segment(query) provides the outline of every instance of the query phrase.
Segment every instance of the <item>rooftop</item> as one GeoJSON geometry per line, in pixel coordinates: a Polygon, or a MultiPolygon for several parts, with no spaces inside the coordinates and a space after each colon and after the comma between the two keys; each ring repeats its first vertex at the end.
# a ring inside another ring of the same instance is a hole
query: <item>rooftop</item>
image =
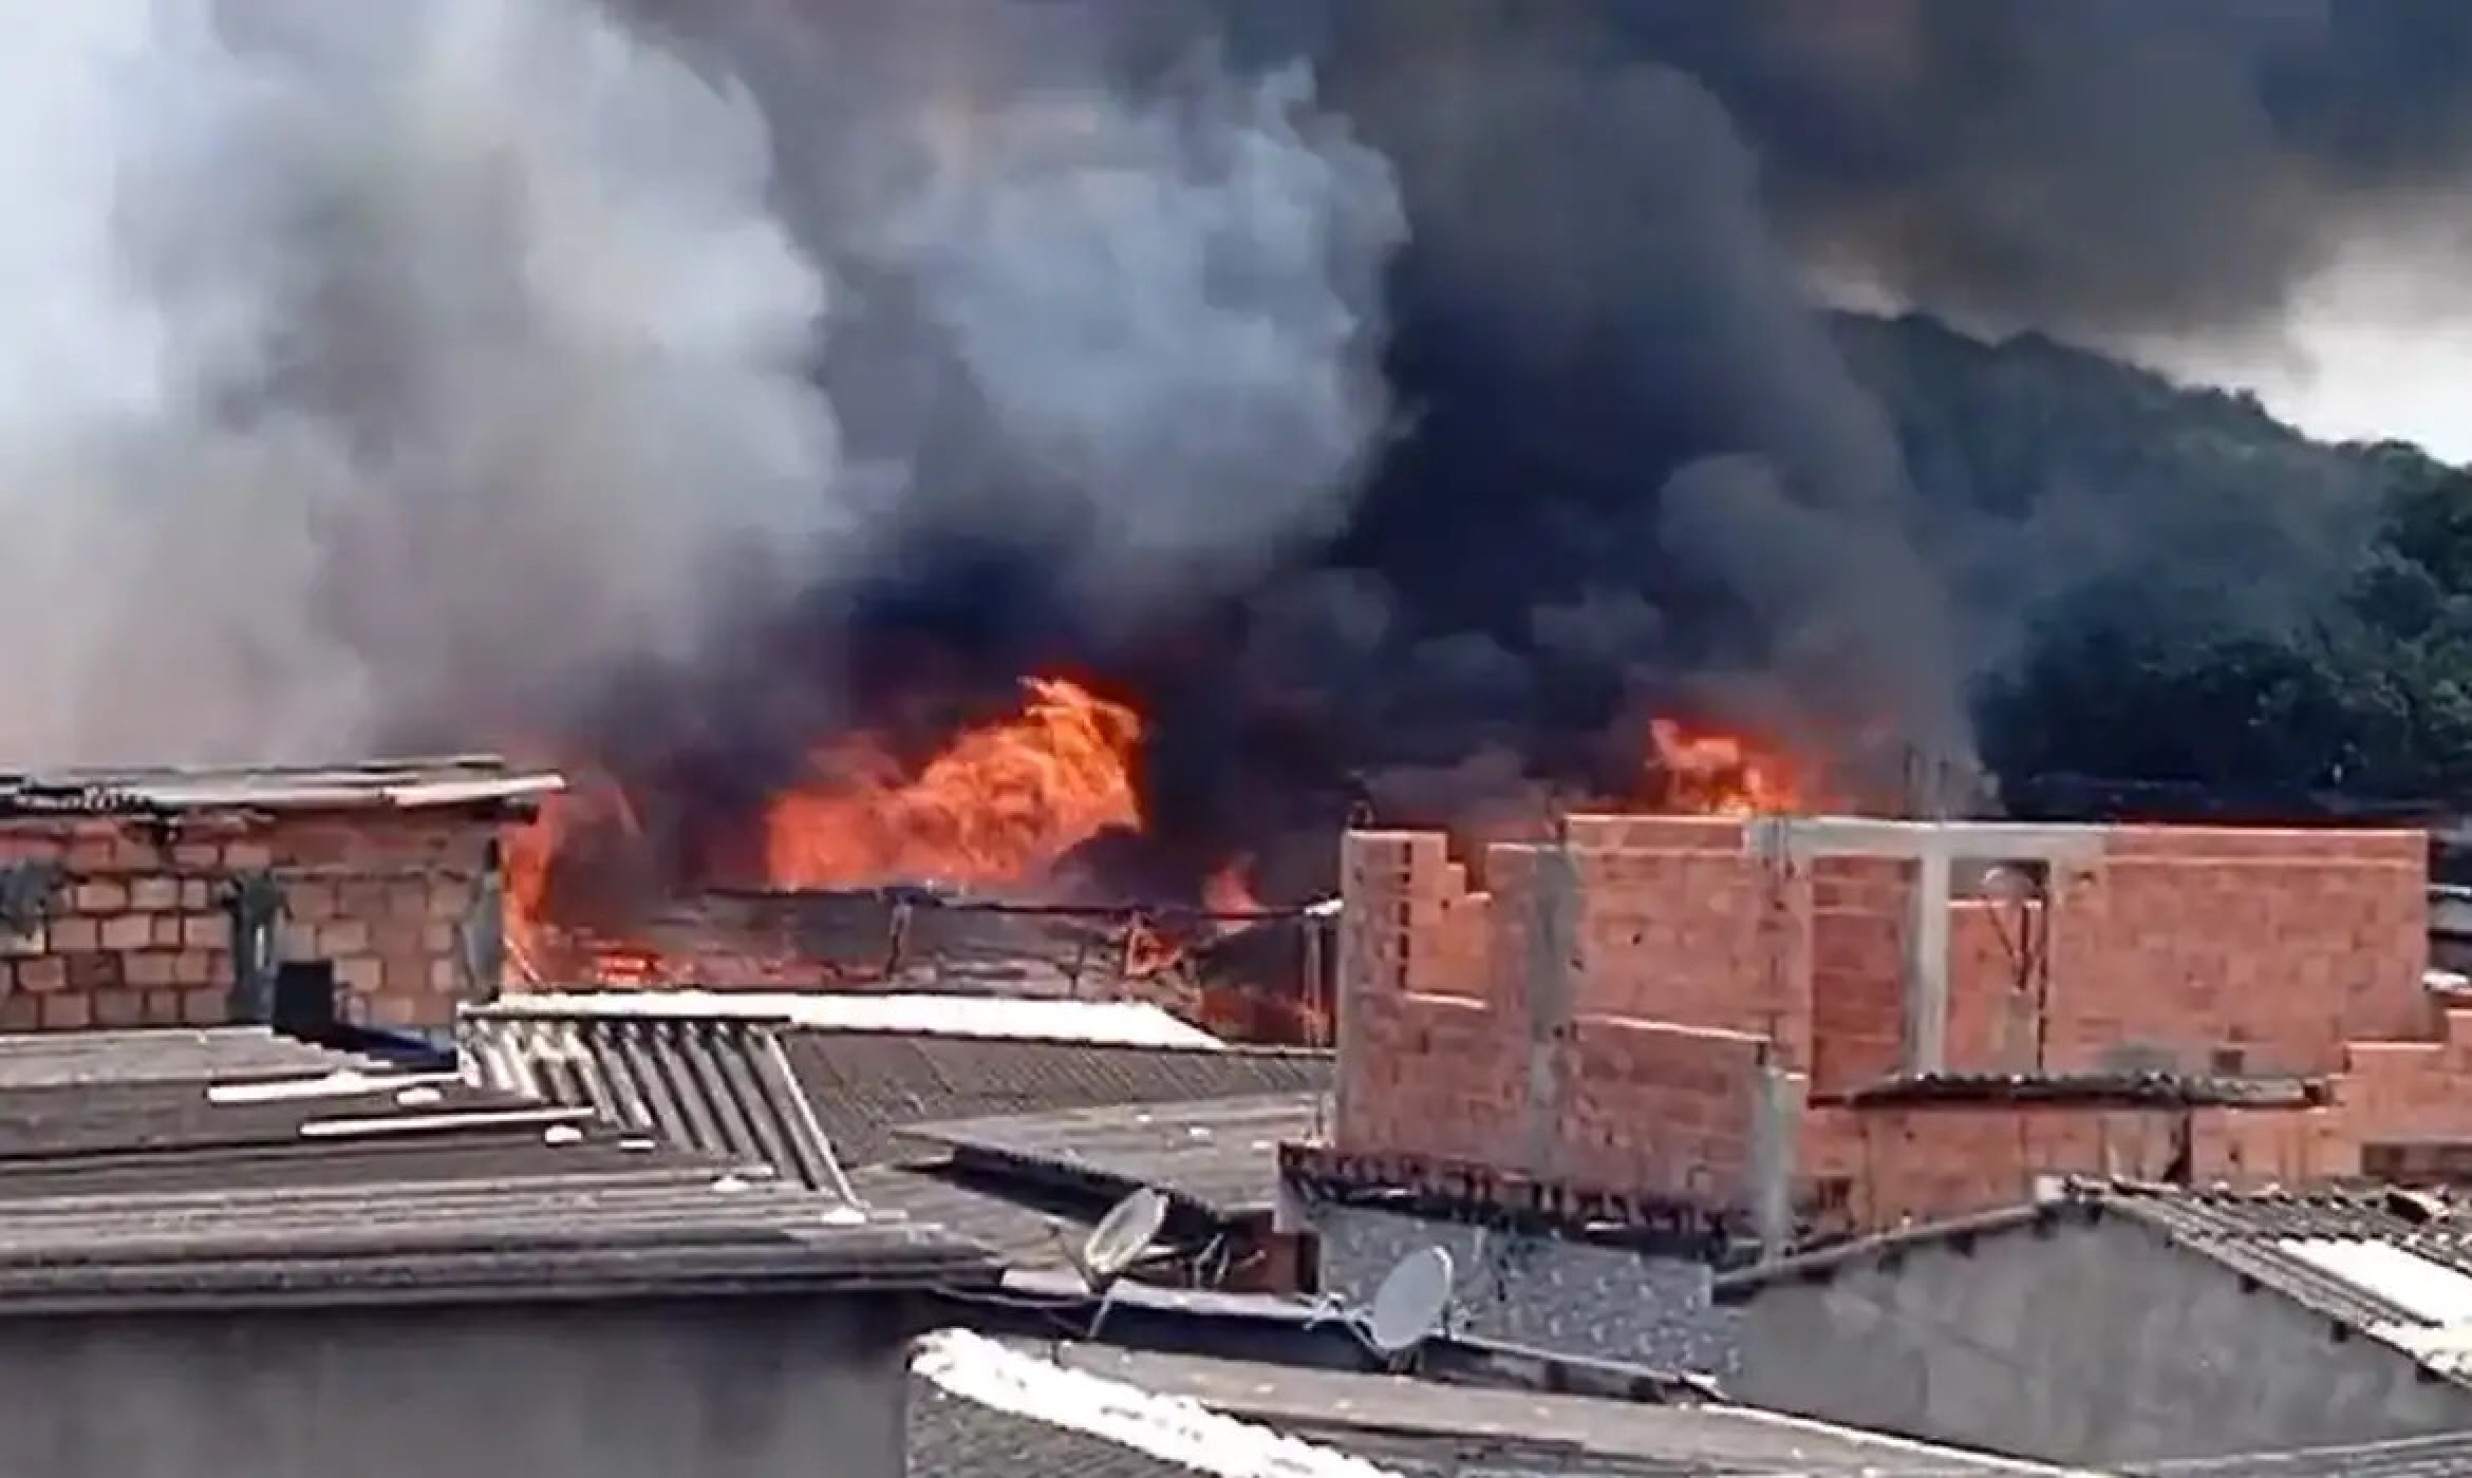
{"type": "Polygon", "coordinates": [[[1091,1471],[1132,1478],[1187,1474],[1400,1475],[1558,1475],[1872,1475],[1876,1478],[2050,1473],[2048,1469],[1722,1404],[1660,1404],[1584,1396],[1470,1388],[1410,1377],[1135,1350],[1076,1342],[1013,1345],[948,1330],[923,1341],[913,1369],[933,1397],[912,1404],[913,1470],[953,1478],[1038,1471],[1091,1471]],[[1041,1468],[1024,1459],[1050,1452],[1076,1466],[1041,1468]]]}
{"type": "Polygon", "coordinates": [[[1937,1242],[1966,1247],[1976,1238],[2123,1217],[2160,1233],[2173,1248],[2210,1260],[2317,1313],[2407,1354],[2433,1376],[2472,1384],[2472,1212],[2425,1192],[2388,1187],[2350,1187],[2301,1193],[2208,1191],[2121,1182],[2071,1181],[2041,1204],[2002,1209],[1852,1241],[1718,1277],[1719,1299],[1745,1298],[1774,1281],[1823,1276],[1852,1261],[1890,1261],[1905,1248],[1937,1242]]]}
{"type": "Polygon", "coordinates": [[[860,1286],[993,1283],[998,1272],[986,1254],[909,1223],[871,1217],[843,1198],[797,1186],[761,1166],[666,1147],[597,1122],[591,1114],[440,1076],[405,1073],[238,1029],[0,1042],[0,1308],[12,1313],[104,1307],[390,1299],[550,1298],[860,1286]]]}
{"type": "Polygon", "coordinates": [[[1149,1104],[1122,1104],[915,1126],[908,1134],[948,1148],[960,1171],[1006,1172],[1088,1188],[1102,1197],[1119,1196],[1141,1186],[1155,1187],[1193,1210],[1224,1220],[1269,1211],[1277,1197],[1280,1143],[1314,1136],[1328,1116],[1327,1095],[1309,1092],[1149,1104]]]}
{"type": "Polygon", "coordinates": [[[1128,1041],[1122,1025],[1155,1010],[1039,1013],[1044,1036],[1004,1029],[1029,1019],[1013,1007],[1087,1007],[1090,1003],[1012,1001],[978,997],[939,997],[932,1017],[902,1026],[858,995],[747,998],[725,995],[649,993],[629,996],[525,996],[466,1010],[458,1032],[466,1057],[483,1082],[591,1109],[612,1121],[710,1150],[765,1160],[814,1184],[831,1184],[826,1159],[844,1172],[900,1158],[904,1131],[921,1124],[1074,1108],[1325,1090],[1332,1075],[1327,1053],[1225,1046],[1186,1028],[1128,1041]],[[677,1130],[664,1127],[664,1105],[676,1101],[677,1130]],[[1062,1034],[1076,1023],[1096,1024],[1079,1035],[1062,1034]]]}
{"type": "Polygon", "coordinates": [[[181,767],[65,770],[40,774],[0,773],[0,816],[108,815],[222,809],[262,810],[417,809],[531,802],[564,789],[563,778],[551,773],[513,771],[497,756],[466,755],[323,766],[181,767]]]}

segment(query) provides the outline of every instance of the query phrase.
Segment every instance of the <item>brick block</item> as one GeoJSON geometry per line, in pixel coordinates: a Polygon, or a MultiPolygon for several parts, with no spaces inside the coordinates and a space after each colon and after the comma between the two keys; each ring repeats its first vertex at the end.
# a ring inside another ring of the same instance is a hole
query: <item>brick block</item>
{"type": "Polygon", "coordinates": [[[67,918],[53,921],[48,927],[50,949],[63,954],[93,951],[101,948],[99,923],[90,918],[67,918]]]}
{"type": "Polygon", "coordinates": [[[209,1026],[223,1023],[228,1019],[229,1001],[227,993],[220,989],[188,989],[180,993],[181,1017],[184,1024],[195,1026],[209,1026]]]}
{"type": "Polygon", "coordinates": [[[17,990],[38,993],[52,993],[65,990],[69,984],[69,968],[65,958],[56,956],[19,962],[13,969],[17,990]]]}
{"type": "Polygon", "coordinates": [[[143,1023],[143,994],[135,990],[121,988],[98,991],[91,998],[93,1020],[96,1025],[114,1028],[134,1027],[143,1023]]]}
{"type": "Polygon", "coordinates": [[[180,922],[180,942],[185,948],[197,950],[228,950],[231,946],[232,932],[230,919],[218,914],[187,917],[180,922]]]}
{"type": "Polygon", "coordinates": [[[163,913],[176,911],[179,907],[181,885],[178,879],[157,875],[137,878],[128,885],[128,907],[137,911],[163,913]]]}
{"type": "Polygon", "coordinates": [[[306,923],[320,923],[335,918],[339,911],[338,889],[334,884],[326,882],[299,882],[290,885],[285,892],[286,912],[291,918],[306,923]]]}
{"type": "Polygon", "coordinates": [[[147,1026],[176,1026],[181,1024],[183,1018],[181,994],[168,988],[144,991],[142,1002],[141,1021],[147,1026]]]}
{"type": "Polygon", "coordinates": [[[101,948],[106,951],[129,951],[147,948],[154,942],[153,919],[150,915],[124,913],[101,918],[99,925],[101,948]]]}
{"type": "Polygon", "coordinates": [[[132,987],[163,987],[173,984],[177,975],[178,955],[159,951],[146,951],[129,955],[124,962],[124,983],[132,987]]]}
{"type": "Polygon", "coordinates": [[[42,996],[42,1005],[38,1009],[44,1031],[78,1031],[94,1025],[94,998],[77,994],[62,994],[62,996],[42,996]]]}
{"type": "Polygon", "coordinates": [[[372,947],[369,924],[357,918],[343,918],[320,926],[317,932],[317,953],[322,957],[333,958],[364,953],[372,947]]]}
{"type": "Polygon", "coordinates": [[[72,905],[80,912],[98,915],[120,913],[130,906],[129,888],[121,882],[96,880],[79,883],[71,892],[72,905]]]}
{"type": "Polygon", "coordinates": [[[36,1030],[41,1026],[40,1001],[37,997],[18,994],[0,997],[0,1032],[23,1033],[36,1030]]]}
{"type": "Polygon", "coordinates": [[[183,942],[183,922],[179,916],[171,914],[153,915],[151,925],[151,943],[158,948],[177,949],[183,942]]]}
{"type": "Polygon", "coordinates": [[[267,871],[274,865],[274,852],[266,843],[257,841],[235,841],[224,844],[221,850],[221,862],[224,867],[235,872],[267,871]]]}
{"type": "Polygon", "coordinates": [[[382,990],[384,982],[384,971],[382,962],[374,956],[355,956],[335,960],[335,973],[338,984],[344,989],[357,996],[374,996],[382,990]]]}

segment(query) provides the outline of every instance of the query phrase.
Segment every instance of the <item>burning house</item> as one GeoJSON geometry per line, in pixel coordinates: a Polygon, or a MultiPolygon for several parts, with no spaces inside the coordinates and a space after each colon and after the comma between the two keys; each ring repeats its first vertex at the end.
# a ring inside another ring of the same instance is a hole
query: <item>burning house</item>
{"type": "Polygon", "coordinates": [[[472,757],[321,768],[139,770],[0,776],[0,1028],[12,1031],[273,1021],[309,1035],[339,1024],[426,1032],[451,1027],[458,1004],[495,997],[502,981],[503,838],[563,784],[556,775],[513,771],[494,758],[472,757]]]}
{"type": "Polygon", "coordinates": [[[605,776],[551,803],[515,847],[509,928],[511,977],[521,987],[891,990],[1154,1002],[1238,1039],[1296,1044],[1328,1042],[1336,905],[1271,906],[1252,896],[1240,860],[1219,867],[1196,889],[1161,885],[1159,872],[1119,860],[1144,846],[1133,777],[1142,724],[1130,709],[1060,679],[1026,683],[1019,711],[964,729],[925,758],[904,765],[883,742],[846,734],[811,755],[804,777],[765,797],[749,821],[714,837],[667,838],[669,869],[621,785],[605,776]]]}

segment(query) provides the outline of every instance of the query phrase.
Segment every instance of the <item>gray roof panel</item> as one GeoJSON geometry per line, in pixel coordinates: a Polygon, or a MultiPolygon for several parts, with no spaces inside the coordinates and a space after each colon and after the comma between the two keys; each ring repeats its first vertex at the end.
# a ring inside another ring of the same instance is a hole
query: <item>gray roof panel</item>
{"type": "Polygon", "coordinates": [[[1328,1117],[1327,1095],[1308,1092],[1157,1103],[1112,1105],[915,1126],[907,1134],[951,1149],[957,1166],[1077,1181],[1104,1195],[1120,1195],[1140,1186],[1152,1186],[1206,1215],[1225,1220],[1268,1211],[1277,1199],[1280,1143],[1313,1137],[1328,1117]]]}

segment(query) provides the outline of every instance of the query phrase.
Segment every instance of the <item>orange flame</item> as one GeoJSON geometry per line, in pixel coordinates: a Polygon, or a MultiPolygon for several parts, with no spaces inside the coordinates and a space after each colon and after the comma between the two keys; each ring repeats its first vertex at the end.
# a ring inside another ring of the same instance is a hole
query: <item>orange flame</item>
{"type": "Polygon", "coordinates": [[[1805,807],[1803,787],[1790,761],[1740,736],[1713,730],[1696,730],[1665,718],[1651,721],[1652,769],[1665,808],[1696,814],[1738,816],[1792,812],[1805,807]]]}
{"type": "Polygon", "coordinates": [[[503,856],[504,898],[502,931],[518,976],[538,981],[557,969],[549,903],[553,869],[560,852],[583,826],[611,822],[635,837],[642,831],[631,802],[615,779],[587,764],[565,766],[568,788],[545,798],[533,820],[509,834],[503,856]]]}
{"type": "Polygon", "coordinates": [[[1130,764],[1143,730],[1138,714],[1061,678],[1028,679],[1021,713],[965,731],[914,776],[907,779],[879,742],[863,734],[826,746],[811,757],[814,780],[771,801],[764,819],[769,883],[778,888],[856,887],[891,882],[995,885],[1035,877],[1075,847],[1109,826],[1138,827],[1142,822],[1130,764]]]}
{"type": "Polygon", "coordinates": [[[1224,865],[1206,879],[1202,891],[1203,909],[1212,914],[1246,914],[1264,912],[1265,906],[1253,890],[1249,879],[1252,863],[1251,856],[1238,856],[1224,865]]]}

